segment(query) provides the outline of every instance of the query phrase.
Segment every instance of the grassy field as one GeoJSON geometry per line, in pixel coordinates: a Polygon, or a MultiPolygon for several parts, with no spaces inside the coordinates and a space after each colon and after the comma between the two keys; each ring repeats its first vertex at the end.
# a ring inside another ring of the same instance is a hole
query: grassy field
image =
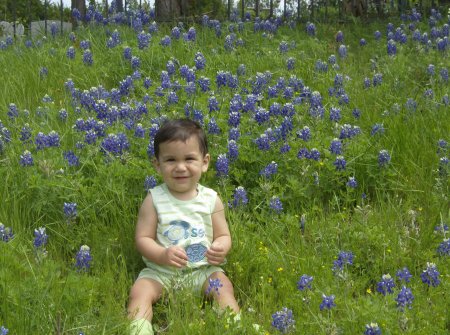
{"type": "Polygon", "coordinates": [[[131,25],[90,23],[68,35],[51,34],[38,40],[21,39],[0,41],[0,197],[0,332],[11,334],[127,334],[126,307],[129,289],[144,264],[134,246],[134,227],[139,207],[148,189],[160,180],[152,166],[152,136],[163,119],[186,116],[200,121],[207,131],[213,160],[201,183],[217,190],[227,206],[226,215],[232,232],[233,248],[224,267],[233,282],[243,313],[241,326],[230,325],[213,304],[187,291],[169,291],[156,306],[154,324],[158,334],[253,334],[252,324],[259,324],[265,334],[448,334],[450,330],[449,193],[450,110],[449,103],[449,18],[436,12],[420,18],[411,14],[408,18],[368,24],[355,21],[344,26],[276,21],[220,22],[204,18],[202,24],[177,26],[152,24],[148,16],[137,13],[131,25]]]}

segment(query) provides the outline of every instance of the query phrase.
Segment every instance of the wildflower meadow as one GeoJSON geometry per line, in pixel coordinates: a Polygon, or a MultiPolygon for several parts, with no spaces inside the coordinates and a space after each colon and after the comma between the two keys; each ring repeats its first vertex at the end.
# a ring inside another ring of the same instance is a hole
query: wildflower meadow
{"type": "MultiPolygon", "coordinates": [[[[138,209],[148,190],[162,181],[152,165],[154,136],[164,119],[187,117],[199,121],[207,132],[212,162],[201,183],[217,190],[225,205],[234,244],[224,268],[232,281],[243,313],[240,324],[233,323],[208,300],[174,286],[155,307],[154,327],[156,334],[450,334],[450,289],[449,174],[450,132],[449,33],[450,15],[437,9],[425,14],[413,10],[385,21],[334,23],[303,22],[290,15],[263,19],[247,16],[244,22],[234,11],[231,20],[221,21],[204,16],[197,22],[155,23],[152,11],[111,12],[107,18],[91,7],[74,32],[60,34],[58,25],[51,25],[48,35],[33,39],[7,37],[0,41],[0,260],[0,334],[16,335],[41,334],[127,334],[128,324],[126,313],[129,289],[144,264],[133,243],[138,209]]],[[[221,282],[211,282],[209,289],[220,293],[221,282]]]]}

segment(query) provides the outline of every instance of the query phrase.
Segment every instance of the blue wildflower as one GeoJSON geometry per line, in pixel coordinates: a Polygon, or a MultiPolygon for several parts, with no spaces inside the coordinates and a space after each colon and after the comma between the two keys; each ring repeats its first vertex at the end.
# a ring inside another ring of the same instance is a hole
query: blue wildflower
{"type": "Polygon", "coordinates": [[[1,326],[0,329],[0,335],[7,335],[9,332],[9,330],[3,326],[1,326]]]}
{"type": "Polygon", "coordinates": [[[295,319],[294,321],[292,310],[288,309],[287,307],[283,307],[281,311],[278,311],[272,315],[272,321],[271,325],[276,329],[283,334],[287,334],[295,329],[295,319]]]}
{"type": "Polygon", "coordinates": [[[70,150],[69,151],[65,151],[63,154],[63,156],[67,161],[69,166],[78,166],[79,164],[79,160],[78,156],[76,156],[74,152],[70,150]]]}
{"type": "Polygon", "coordinates": [[[351,188],[357,188],[358,184],[355,178],[355,177],[350,176],[352,177],[349,177],[349,180],[348,180],[346,185],[351,188]]]}
{"type": "Polygon", "coordinates": [[[308,35],[311,36],[315,36],[316,32],[316,25],[315,27],[314,23],[308,22],[306,26],[306,30],[308,35]]]}
{"type": "Polygon", "coordinates": [[[310,128],[308,126],[304,126],[303,129],[302,129],[297,132],[297,138],[299,138],[303,140],[304,141],[309,141],[311,139],[311,135],[310,128]]]}
{"type": "Polygon", "coordinates": [[[398,280],[403,281],[406,283],[409,283],[412,276],[407,267],[404,267],[404,268],[397,271],[396,275],[398,279],[398,280]]]}
{"type": "Polygon", "coordinates": [[[331,153],[338,155],[342,154],[342,143],[339,139],[335,138],[331,143],[329,149],[331,153]]]}
{"type": "Polygon", "coordinates": [[[276,162],[273,161],[270,163],[259,172],[260,175],[268,179],[271,178],[272,175],[277,173],[278,169],[278,166],[276,162]]]}
{"type": "Polygon", "coordinates": [[[208,125],[208,133],[211,134],[220,134],[221,132],[221,130],[218,125],[214,117],[213,117],[209,120],[208,125]]]}
{"type": "Polygon", "coordinates": [[[336,273],[342,272],[344,269],[346,265],[352,265],[354,256],[352,252],[350,251],[340,251],[336,260],[333,262],[333,266],[332,271],[336,273]]]}
{"type": "Polygon", "coordinates": [[[397,306],[399,310],[403,312],[406,306],[410,309],[412,308],[412,303],[414,299],[411,289],[404,286],[403,286],[396,299],[394,300],[397,302],[397,306]]]}
{"type": "Polygon", "coordinates": [[[82,245],[76,255],[75,262],[75,266],[77,269],[77,271],[88,271],[91,265],[92,259],[91,253],[90,252],[90,248],[86,245],[82,245]]]}
{"type": "Polygon", "coordinates": [[[234,161],[238,158],[239,152],[238,146],[235,140],[229,140],[228,142],[227,149],[228,147],[227,157],[228,157],[230,161],[234,161]]]}
{"type": "Polygon", "coordinates": [[[340,57],[342,58],[346,58],[347,56],[347,47],[344,45],[340,45],[338,51],[340,57]]]}
{"type": "Polygon", "coordinates": [[[30,151],[26,150],[25,150],[21,156],[20,154],[20,162],[19,160],[20,165],[24,167],[28,166],[32,166],[34,163],[32,155],[30,151]]]}
{"type": "Polygon", "coordinates": [[[11,227],[5,227],[5,225],[1,223],[0,224],[0,241],[7,242],[8,242],[13,239],[14,235],[11,227]]]}
{"type": "Polygon", "coordinates": [[[322,296],[323,299],[319,307],[322,312],[324,309],[328,309],[328,310],[332,309],[336,305],[334,301],[335,297],[334,295],[326,296],[324,293],[322,296]]]}
{"type": "Polygon", "coordinates": [[[342,31],[338,31],[336,34],[335,39],[337,43],[342,43],[344,40],[344,35],[342,31]]]}
{"type": "Polygon", "coordinates": [[[281,201],[278,196],[273,196],[270,200],[269,206],[271,210],[272,210],[276,213],[281,213],[283,210],[283,206],[281,201]]]}
{"type": "Polygon", "coordinates": [[[422,272],[420,276],[423,283],[434,287],[438,286],[440,283],[439,277],[440,273],[439,273],[435,264],[427,262],[427,268],[422,272]]]}
{"type": "Polygon", "coordinates": [[[236,208],[240,206],[244,206],[247,205],[248,202],[247,193],[243,186],[238,186],[233,193],[233,199],[230,203],[230,200],[228,204],[230,208],[236,208]]]}
{"type": "Polygon", "coordinates": [[[157,185],[157,181],[155,177],[153,176],[146,176],[145,178],[144,185],[144,189],[148,192],[157,185]]]}
{"type": "Polygon", "coordinates": [[[93,64],[93,60],[92,53],[89,49],[85,49],[83,53],[83,63],[88,66],[91,66],[93,64]]]}
{"type": "Polygon", "coordinates": [[[206,290],[205,291],[205,295],[209,295],[210,293],[215,291],[217,295],[220,295],[219,290],[223,285],[220,279],[218,278],[214,279],[210,278],[208,280],[208,286],[206,290]]]}
{"type": "Polygon", "coordinates": [[[391,157],[388,151],[383,149],[379,153],[378,159],[378,163],[380,167],[384,167],[390,163],[391,157]]]}
{"type": "Polygon", "coordinates": [[[303,291],[308,289],[311,290],[312,288],[311,284],[313,280],[313,277],[305,274],[303,275],[302,275],[297,283],[297,286],[298,290],[303,291]]]}
{"type": "Polygon", "coordinates": [[[376,134],[383,134],[385,130],[384,126],[382,125],[384,124],[380,124],[379,123],[375,124],[372,128],[371,133],[372,136],[376,134]]]}
{"type": "Polygon", "coordinates": [[[255,141],[255,142],[257,145],[259,150],[266,151],[270,150],[270,141],[268,135],[264,133],[265,134],[261,134],[255,141]]]}
{"type": "Polygon", "coordinates": [[[393,279],[389,274],[385,274],[382,276],[382,280],[377,284],[377,291],[382,294],[384,295],[393,293],[393,289],[395,286],[394,280],[393,279]]]}
{"type": "Polygon", "coordinates": [[[63,208],[64,214],[68,222],[75,219],[77,216],[77,204],[75,203],[66,203],[65,201],[63,208]]]}
{"type": "Polygon", "coordinates": [[[443,242],[440,243],[437,249],[437,251],[438,255],[443,256],[450,256],[450,239],[447,238],[447,239],[444,238],[443,242]]]}
{"type": "Polygon", "coordinates": [[[48,236],[46,233],[46,229],[44,226],[34,230],[34,236],[35,236],[33,244],[36,249],[40,249],[38,248],[44,249],[46,245],[48,240],[48,236]]]}
{"type": "Polygon", "coordinates": [[[395,56],[397,52],[397,47],[395,41],[391,39],[391,40],[388,41],[387,46],[387,54],[390,56],[395,56]]]}
{"type": "Polygon", "coordinates": [[[346,161],[344,157],[340,155],[338,155],[333,163],[333,165],[335,165],[337,171],[342,171],[346,169],[346,161]]]}
{"type": "Polygon", "coordinates": [[[216,163],[216,173],[218,177],[227,177],[229,172],[229,161],[226,154],[219,154],[216,163]]]}
{"type": "Polygon", "coordinates": [[[365,326],[366,328],[364,334],[365,335],[380,335],[382,334],[381,330],[378,325],[377,323],[370,323],[365,326]]]}

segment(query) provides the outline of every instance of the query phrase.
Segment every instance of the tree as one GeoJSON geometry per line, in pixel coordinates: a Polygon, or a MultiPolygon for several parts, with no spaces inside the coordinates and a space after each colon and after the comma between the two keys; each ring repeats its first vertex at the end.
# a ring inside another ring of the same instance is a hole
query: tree
{"type": "MultiPolygon", "coordinates": [[[[71,0],[71,8],[73,12],[73,9],[77,9],[80,13],[82,17],[84,17],[86,13],[86,5],[85,0],[71,0]]],[[[72,22],[74,29],[77,25],[77,20],[75,20],[72,16],[72,22]]]]}

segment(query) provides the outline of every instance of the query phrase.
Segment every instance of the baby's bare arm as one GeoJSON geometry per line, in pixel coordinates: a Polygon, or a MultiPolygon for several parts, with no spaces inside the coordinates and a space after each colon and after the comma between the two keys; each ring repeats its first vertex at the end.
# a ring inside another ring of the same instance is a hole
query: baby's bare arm
{"type": "Polygon", "coordinates": [[[187,262],[187,256],[185,250],[178,246],[172,246],[167,249],[156,242],[157,228],[158,222],[156,210],[154,206],[151,194],[149,193],[145,199],[140,209],[136,229],[135,238],[136,246],[141,255],[153,262],[160,265],[168,265],[180,268],[186,266],[187,262]]]}
{"type": "Polygon", "coordinates": [[[210,247],[207,251],[206,255],[208,262],[213,265],[219,265],[224,262],[226,256],[230,250],[232,245],[231,236],[226,218],[225,219],[224,207],[219,197],[217,197],[214,212],[212,215],[213,241],[210,247]]]}

